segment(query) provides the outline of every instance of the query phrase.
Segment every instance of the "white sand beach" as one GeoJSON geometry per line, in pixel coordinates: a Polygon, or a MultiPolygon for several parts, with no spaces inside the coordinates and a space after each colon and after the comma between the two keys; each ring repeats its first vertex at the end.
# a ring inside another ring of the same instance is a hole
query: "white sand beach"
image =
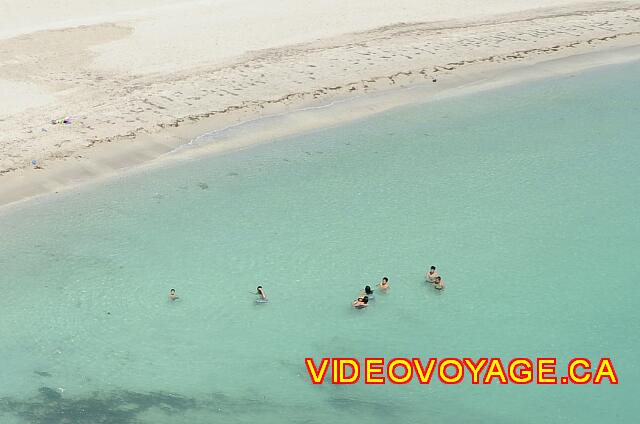
{"type": "MultiPolygon", "coordinates": [[[[640,58],[640,1],[605,1],[585,2],[562,0],[454,0],[447,2],[400,0],[391,3],[377,0],[362,1],[224,0],[134,0],[93,4],[76,0],[55,0],[48,2],[7,0],[0,7],[0,205],[60,189],[152,161],[207,132],[252,119],[349,98],[366,99],[332,114],[335,122],[377,112],[394,105],[380,97],[366,104],[372,94],[413,85],[424,86],[419,95],[422,100],[456,89],[571,72],[591,66],[640,58]]],[[[330,123],[326,110],[322,118],[268,131],[246,142],[217,148],[238,148],[267,138],[330,123]]]]}

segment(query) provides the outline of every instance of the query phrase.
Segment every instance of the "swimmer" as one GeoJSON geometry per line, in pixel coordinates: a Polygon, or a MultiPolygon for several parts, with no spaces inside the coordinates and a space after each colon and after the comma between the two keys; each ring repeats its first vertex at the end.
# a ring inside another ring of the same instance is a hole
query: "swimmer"
{"type": "Polygon", "coordinates": [[[369,285],[366,285],[364,289],[364,290],[361,291],[359,295],[362,296],[367,296],[370,298],[368,299],[373,299],[373,291],[369,285]]]}
{"type": "Polygon", "coordinates": [[[435,266],[431,266],[430,271],[426,273],[426,278],[427,282],[434,283],[435,283],[436,278],[439,276],[436,270],[436,268],[435,266]]]}
{"type": "Polygon", "coordinates": [[[368,296],[362,296],[364,297],[359,297],[355,300],[352,302],[353,307],[360,309],[364,308],[368,306],[368,296]]]}
{"type": "Polygon", "coordinates": [[[383,277],[381,282],[378,285],[378,286],[381,290],[385,291],[390,288],[389,284],[388,279],[387,277],[383,277]]]}
{"type": "Polygon", "coordinates": [[[176,290],[172,288],[170,291],[169,296],[168,296],[170,300],[174,301],[178,299],[180,299],[179,298],[176,293],[176,290]]]}
{"type": "Polygon", "coordinates": [[[440,276],[438,276],[435,278],[434,287],[436,289],[441,290],[445,288],[445,286],[444,282],[440,276]]]}
{"type": "Polygon", "coordinates": [[[266,294],[262,286],[261,285],[257,287],[257,292],[255,293],[259,295],[261,300],[267,300],[266,294]]]}

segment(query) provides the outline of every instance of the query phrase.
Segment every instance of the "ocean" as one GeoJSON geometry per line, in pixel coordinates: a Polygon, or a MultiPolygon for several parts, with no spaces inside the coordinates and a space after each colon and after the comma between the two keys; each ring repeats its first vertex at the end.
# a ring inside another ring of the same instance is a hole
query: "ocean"
{"type": "Polygon", "coordinates": [[[640,389],[638,300],[640,265],[640,63],[630,63],[399,108],[370,118],[283,139],[225,155],[205,156],[128,173],[99,184],[25,202],[0,213],[0,421],[4,424],[324,423],[387,422],[471,423],[635,423],[640,412],[635,396],[640,389]],[[555,385],[445,384],[369,385],[312,385],[304,363],[305,357],[406,358],[557,357],[560,371],[571,357],[612,358],[620,384],[555,385]],[[385,275],[392,288],[361,311],[350,304],[366,284],[374,286],[385,275]],[[440,292],[424,282],[424,273],[434,264],[447,284],[440,292]],[[255,304],[257,284],[264,286],[270,303],[255,304]],[[173,287],[181,299],[172,303],[166,297],[173,287]]]}

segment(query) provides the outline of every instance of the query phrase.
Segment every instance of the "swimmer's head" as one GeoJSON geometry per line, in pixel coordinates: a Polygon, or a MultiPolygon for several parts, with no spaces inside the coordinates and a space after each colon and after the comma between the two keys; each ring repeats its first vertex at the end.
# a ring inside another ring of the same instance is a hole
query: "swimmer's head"
{"type": "Polygon", "coordinates": [[[439,276],[434,279],[438,282],[442,281],[441,280],[441,277],[439,276]]]}
{"type": "Polygon", "coordinates": [[[171,288],[173,289],[170,289],[170,294],[175,294],[176,290],[175,292],[175,289],[171,288]]]}
{"type": "Polygon", "coordinates": [[[387,283],[388,282],[388,278],[387,277],[383,277],[382,280],[383,282],[387,283]]]}
{"type": "Polygon", "coordinates": [[[258,291],[262,289],[262,287],[260,284],[257,288],[258,291]]]}
{"type": "Polygon", "coordinates": [[[372,288],[368,285],[366,286],[365,287],[365,293],[367,294],[371,294],[374,292],[370,289],[372,288]]]}
{"type": "Polygon", "coordinates": [[[437,270],[436,269],[436,267],[435,266],[431,266],[430,270],[433,271],[437,270]]]}
{"type": "Polygon", "coordinates": [[[368,296],[365,296],[362,298],[362,302],[366,304],[367,304],[369,299],[368,300],[368,296]]]}

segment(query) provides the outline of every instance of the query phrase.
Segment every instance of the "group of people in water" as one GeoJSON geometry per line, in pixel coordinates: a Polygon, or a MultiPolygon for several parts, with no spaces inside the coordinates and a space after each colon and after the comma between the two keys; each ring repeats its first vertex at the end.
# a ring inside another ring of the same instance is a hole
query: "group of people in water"
{"type": "MultiPolygon", "coordinates": [[[[367,307],[370,301],[375,300],[374,292],[368,284],[360,293],[357,299],[352,302],[352,306],[357,309],[361,309],[367,307]]],[[[440,290],[445,289],[445,284],[441,277],[437,272],[435,266],[431,266],[429,271],[425,274],[425,281],[431,284],[435,289],[440,290]]],[[[388,277],[383,277],[381,281],[377,284],[380,291],[384,293],[390,288],[388,277]]]]}
{"type": "Polygon", "coordinates": [[[445,288],[445,284],[441,277],[437,272],[435,266],[431,266],[430,270],[426,273],[425,278],[426,276],[426,282],[431,283],[435,289],[440,290],[441,290],[445,288]]]}
{"type": "MultiPolygon", "coordinates": [[[[360,309],[367,307],[370,301],[375,299],[373,291],[369,285],[366,285],[364,289],[360,293],[357,299],[352,302],[352,304],[355,308],[360,309]]],[[[378,285],[381,289],[381,291],[385,291],[389,288],[388,277],[383,277],[382,281],[378,285]]]]}
{"type": "MultiPolygon", "coordinates": [[[[256,300],[257,303],[264,303],[268,302],[268,299],[264,290],[262,286],[260,285],[259,285],[256,290],[256,295],[258,295],[258,298],[256,300]]],[[[168,296],[169,300],[174,301],[179,299],[174,288],[171,288],[168,296]]]]}
{"type": "MultiPolygon", "coordinates": [[[[370,301],[375,300],[374,291],[371,286],[367,285],[359,294],[356,300],[351,303],[354,308],[361,309],[367,307],[370,301]]],[[[437,272],[435,266],[431,266],[429,271],[426,273],[425,278],[426,283],[430,283],[436,290],[442,290],[446,287],[441,277],[437,272]]],[[[258,285],[255,293],[258,297],[255,303],[264,303],[269,302],[263,287],[258,285]]],[[[377,286],[384,294],[390,287],[388,277],[383,277],[377,286]]],[[[169,294],[169,300],[174,301],[180,298],[176,295],[176,290],[172,288],[169,294]]]]}

